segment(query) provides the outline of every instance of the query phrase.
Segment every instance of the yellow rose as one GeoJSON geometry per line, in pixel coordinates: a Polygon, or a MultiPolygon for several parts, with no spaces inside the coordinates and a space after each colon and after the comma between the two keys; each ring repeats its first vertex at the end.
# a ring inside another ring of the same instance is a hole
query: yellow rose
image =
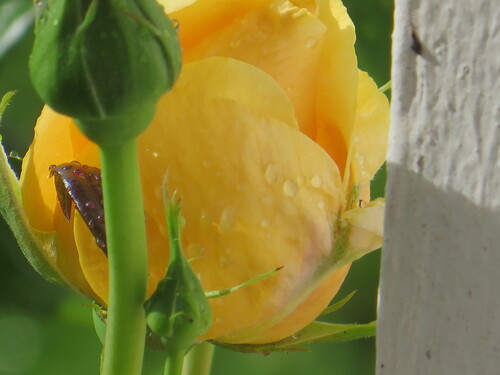
{"type": "MultiPolygon", "coordinates": [[[[180,78],[172,92],[162,98],[152,125],[139,139],[141,169],[148,237],[149,295],[165,273],[168,257],[168,244],[162,206],[161,185],[164,175],[168,172],[169,190],[180,192],[186,225],[183,231],[183,248],[206,291],[230,288],[278,266],[285,266],[278,274],[229,295],[210,301],[214,319],[212,327],[203,338],[232,343],[259,343],[275,341],[291,335],[313,321],[338,291],[349,268],[348,264],[332,272],[331,259],[338,258],[353,259],[380,246],[383,204],[369,203],[369,182],[384,160],[389,120],[387,100],[367,74],[359,71],[354,50],[354,27],[341,2],[336,0],[290,1],[249,0],[236,2],[228,0],[168,1],[164,4],[171,17],[178,19],[185,64],[180,78]],[[357,208],[358,200],[363,200],[369,207],[357,208]],[[348,229],[340,235],[338,223],[348,229]]],[[[88,165],[99,166],[97,147],[81,135],[71,120],[46,107],[37,122],[34,141],[24,159],[22,179],[23,203],[32,226],[39,233],[56,233],[54,246],[48,246],[44,256],[71,286],[106,306],[108,288],[107,260],[77,212],[68,223],[58,204],[53,180],[49,179],[48,166],[76,160],[88,165]]]]}

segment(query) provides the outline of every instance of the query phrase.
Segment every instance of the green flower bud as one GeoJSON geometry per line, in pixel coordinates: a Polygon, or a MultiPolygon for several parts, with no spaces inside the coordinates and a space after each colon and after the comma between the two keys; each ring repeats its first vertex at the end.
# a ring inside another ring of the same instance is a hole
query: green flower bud
{"type": "Polygon", "coordinates": [[[181,52],[175,27],[155,0],[36,0],[37,10],[34,44],[30,60],[30,69],[32,81],[42,100],[57,111],[74,118],[85,135],[99,144],[120,142],[138,135],[147,127],[154,114],[157,100],[172,87],[179,74],[181,66],[181,52]]]}
{"type": "Polygon", "coordinates": [[[181,250],[180,243],[180,205],[174,196],[170,202],[167,197],[166,212],[170,243],[171,258],[166,276],[158,285],[156,290],[145,305],[148,326],[156,334],[160,336],[161,340],[166,346],[168,351],[186,350],[194,344],[197,338],[207,332],[210,327],[212,318],[209,304],[201,285],[198,279],[190,267],[181,250]]]}

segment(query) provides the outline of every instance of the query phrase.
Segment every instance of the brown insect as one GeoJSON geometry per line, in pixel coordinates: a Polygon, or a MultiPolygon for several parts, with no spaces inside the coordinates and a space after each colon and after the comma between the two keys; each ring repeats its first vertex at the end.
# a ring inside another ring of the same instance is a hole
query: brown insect
{"type": "Polygon", "coordinates": [[[72,162],[49,166],[50,176],[55,178],[55,186],[59,202],[64,215],[69,222],[73,203],[84,220],[87,226],[96,240],[97,245],[107,254],[102,187],[101,180],[101,173],[99,168],[83,165],[77,161],[72,162]]]}

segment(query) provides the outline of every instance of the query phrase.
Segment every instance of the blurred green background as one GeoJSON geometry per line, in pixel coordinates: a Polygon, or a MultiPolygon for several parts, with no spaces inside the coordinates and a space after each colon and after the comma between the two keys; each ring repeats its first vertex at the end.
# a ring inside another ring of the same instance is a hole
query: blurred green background
{"type": "MultiPolygon", "coordinates": [[[[98,374],[101,345],[93,330],[89,301],[46,282],[31,268],[23,257],[4,222],[0,218],[0,375],[16,374],[21,375],[98,374]]],[[[33,127],[42,105],[30,85],[27,64],[32,41],[32,0],[0,0],[0,96],[10,90],[19,90],[3,118],[0,130],[7,153],[23,155],[31,142],[33,127]]],[[[375,348],[373,338],[348,343],[315,345],[310,347],[310,352],[275,353],[268,356],[236,353],[217,348],[213,368],[213,375],[221,375],[237,373],[241,375],[254,374],[365,375],[374,374],[375,348]]],[[[360,67],[370,73],[380,86],[388,81],[390,74],[390,40],[393,5],[391,0],[344,0],[357,29],[357,49],[360,67]]],[[[331,315],[329,319],[334,322],[365,323],[375,319],[380,255],[378,250],[355,263],[337,298],[341,298],[353,290],[359,290],[352,301],[340,311],[331,315]]],[[[377,176],[371,195],[382,196],[385,179],[385,174],[382,170],[377,176]]],[[[19,171],[20,161],[11,157],[12,166],[19,171]]]]}

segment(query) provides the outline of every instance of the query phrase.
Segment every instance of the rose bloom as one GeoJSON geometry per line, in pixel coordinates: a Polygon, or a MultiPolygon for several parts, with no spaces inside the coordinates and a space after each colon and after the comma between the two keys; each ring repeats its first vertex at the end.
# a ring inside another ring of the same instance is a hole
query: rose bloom
{"type": "MultiPolygon", "coordinates": [[[[184,251],[206,291],[230,288],[282,265],[278,273],[229,295],[210,300],[214,324],[204,338],[229,343],[258,343],[273,342],[292,335],[315,319],[338,291],[350,266],[331,268],[334,257],[352,259],[381,246],[383,204],[369,203],[369,182],[385,159],[389,114],[388,101],[368,75],[358,70],[354,48],[355,30],[341,1],[200,0],[196,1],[164,0],[165,9],[179,24],[184,63],[181,76],[173,90],[162,98],[151,126],[138,140],[148,240],[149,296],[166,271],[169,254],[161,188],[163,178],[168,172],[168,189],[180,193],[186,225],[182,231],[184,251]],[[339,222],[351,228],[341,236],[336,229],[339,222]]],[[[108,291],[107,259],[76,210],[66,221],[58,202],[53,179],[49,178],[48,165],[78,160],[83,164],[99,167],[98,147],[81,135],[72,120],[45,107],[37,123],[34,140],[24,160],[21,179],[23,203],[32,227],[40,236],[52,235],[53,241],[43,248],[43,256],[74,289],[106,306],[108,291]]]]}

